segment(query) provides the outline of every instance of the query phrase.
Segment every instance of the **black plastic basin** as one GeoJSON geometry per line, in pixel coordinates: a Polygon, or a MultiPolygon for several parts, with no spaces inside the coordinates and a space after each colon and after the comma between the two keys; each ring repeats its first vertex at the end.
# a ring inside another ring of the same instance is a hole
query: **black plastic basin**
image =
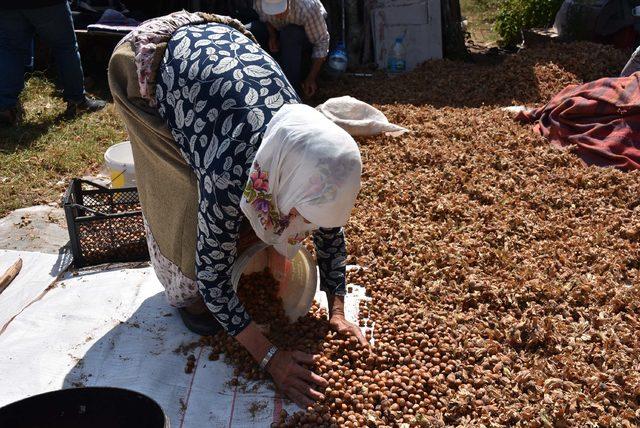
{"type": "Polygon", "coordinates": [[[163,428],[170,428],[169,421],[159,404],[150,398],[137,392],[125,389],[105,387],[88,387],[59,390],[30,397],[0,408],[0,427],[5,428],[163,428]]]}

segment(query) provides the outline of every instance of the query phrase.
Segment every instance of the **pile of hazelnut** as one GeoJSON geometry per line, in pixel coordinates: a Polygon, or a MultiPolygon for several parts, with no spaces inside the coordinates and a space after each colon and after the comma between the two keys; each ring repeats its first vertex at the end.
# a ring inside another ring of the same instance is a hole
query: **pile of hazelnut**
{"type": "MultiPolygon", "coordinates": [[[[360,322],[373,328],[372,349],[363,349],[355,339],[339,336],[329,328],[326,312],[315,305],[306,317],[291,323],[285,320],[267,276],[246,277],[250,292],[241,295],[252,316],[266,324],[269,337],[279,346],[321,355],[313,370],[329,381],[324,400],[294,414],[281,414],[277,427],[361,427],[520,426],[541,427],[608,426],[640,426],[640,173],[585,166],[571,150],[559,151],[527,126],[516,122],[500,108],[513,102],[540,106],[567,84],[610,75],[624,64],[625,54],[599,45],[580,43],[524,51],[493,66],[434,61],[416,71],[378,85],[369,81],[342,88],[345,93],[376,104],[390,120],[412,130],[400,138],[381,136],[358,139],[364,166],[362,188],[346,230],[350,263],[360,267],[348,273],[348,283],[364,285],[371,299],[360,307],[360,322]]],[[[255,380],[269,378],[234,340],[223,335],[203,340],[212,346],[212,359],[224,354],[239,374],[255,380]]]]}

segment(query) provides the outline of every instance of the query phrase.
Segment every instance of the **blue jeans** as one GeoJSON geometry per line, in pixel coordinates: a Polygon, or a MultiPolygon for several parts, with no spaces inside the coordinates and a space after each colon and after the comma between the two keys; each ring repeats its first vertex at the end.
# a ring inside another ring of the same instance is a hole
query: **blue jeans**
{"type": "MultiPolygon", "coordinates": [[[[310,54],[312,46],[307,37],[304,28],[301,26],[290,24],[279,30],[279,35],[280,52],[271,54],[281,67],[285,75],[294,88],[299,92],[302,79],[305,66],[305,53],[310,54]]],[[[269,36],[266,23],[259,21],[254,21],[246,26],[248,30],[252,32],[258,42],[264,50],[269,51],[268,40],[269,36]]]]}
{"type": "Polygon", "coordinates": [[[52,49],[57,67],[59,80],[62,85],[64,99],[69,102],[81,102],[84,98],[84,84],[82,67],[69,4],[65,2],[54,6],[31,9],[5,10],[0,12],[0,109],[12,108],[17,105],[18,97],[24,86],[24,71],[25,61],[31,53],[31,44],[35,33],[52,49]]]}

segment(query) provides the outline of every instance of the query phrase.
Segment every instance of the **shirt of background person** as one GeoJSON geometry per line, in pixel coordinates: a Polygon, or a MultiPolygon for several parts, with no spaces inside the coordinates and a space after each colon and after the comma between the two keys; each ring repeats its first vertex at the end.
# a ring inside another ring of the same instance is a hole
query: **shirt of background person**
{"type": "Polygon", "coordinates": [[[269,23],[278,30],[289,24],[299,25],[304,28],[308,39],[313,46],[311,58],[323,58],[327,56],[329,48],[330,37],[325,20],[327,13],[322,3],[318,0],[289,0],[288,5],[287,14],[282,17],[279,15],[268,15],[263,12],[262,7],[261,0],[255,0],[254,7],[259,16],[260,21],[269,23]]]}

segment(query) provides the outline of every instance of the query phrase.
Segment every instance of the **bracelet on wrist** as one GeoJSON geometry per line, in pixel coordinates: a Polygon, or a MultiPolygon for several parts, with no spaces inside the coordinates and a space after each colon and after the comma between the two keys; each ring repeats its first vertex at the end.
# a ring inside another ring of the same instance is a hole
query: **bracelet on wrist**
{"type": "Polygon", "coordinates": [[[259,365],[260,369],[264,370],[268,365],[275,355],[277,353],[278,349],[275,345],[272,345],[267,351],[265,355],[261,361],[259,365]]]}

